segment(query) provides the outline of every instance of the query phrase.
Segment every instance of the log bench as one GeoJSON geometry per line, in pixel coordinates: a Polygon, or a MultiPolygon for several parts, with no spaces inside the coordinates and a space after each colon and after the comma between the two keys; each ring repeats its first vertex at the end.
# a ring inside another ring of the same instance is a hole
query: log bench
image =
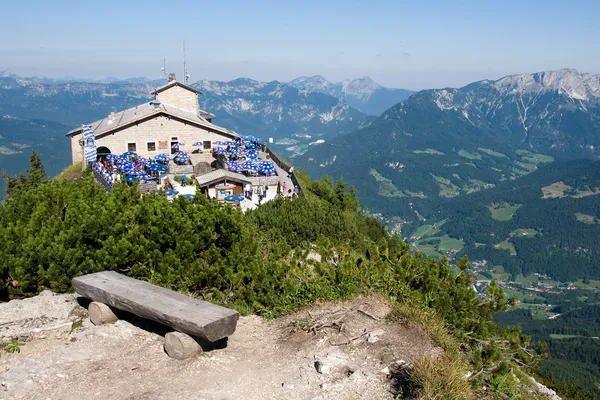
{"type": "Polygon", "coordinates": [[[94,324],[110,323],[118,320],[110,308],[128,312],[170,327],[177,331],[165,334],[165,350],[171,357],[181,359],[187,358],[202,350],[194,337],[211,342],[216,342],[234,334],[239,316],[237,311],[187,296],[168,289],[122,275],[113,271],[104,271],[77,277],[72,280],[73,287],[78,294],[93,301],[89,307],[90,318],[94,324]]]}

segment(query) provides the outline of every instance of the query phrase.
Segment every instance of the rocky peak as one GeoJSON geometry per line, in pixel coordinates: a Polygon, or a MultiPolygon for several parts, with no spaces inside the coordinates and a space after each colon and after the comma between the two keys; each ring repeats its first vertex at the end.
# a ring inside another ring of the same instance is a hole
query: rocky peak
{"type": "Polygon", "coordinates": [[[527,74],[513,75],[502,78],[492,83],[492,86],[501,92],[540,92],[555,91],[561,94],[565,94],[573,99],[586,100],[590,100],[596,98],[600,98],[600,75],[592,75],[585,73],[580,73],[573,69],[565,69],[527,74]]]}
{"type": "Polygon", "coordinates": [[[323,77],[319,75],[315,75],[310,77],[304,76],[295,79],[289,82],[288,85],[296,88],[302,90],[306,90],[312,92],[323,92],[327,90],[332,84],[323,77]]]}
{"type": "Polygon", "coordinates": [[[375,90],[383,88],[375,82],[369,77],[365,76],[360,78],[351,80],[343,80],[341,83],[342,92],[348,95],[352,95],[358,98],[369,97],[375,90]]]}

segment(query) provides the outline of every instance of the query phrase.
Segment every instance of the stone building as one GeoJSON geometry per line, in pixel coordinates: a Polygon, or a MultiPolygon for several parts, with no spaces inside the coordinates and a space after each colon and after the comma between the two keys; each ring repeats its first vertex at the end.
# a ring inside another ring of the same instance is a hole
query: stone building
{"type": "MultiPolygon", "coordinates": [[[[151,158],[160,153],[174,154],[173,144],[184,143],[183,150],[189,153],[195,152],[192,158],[193,164],[211,161],[210,150],[214,141],[232,140],[240,136],[235,133],[212,123],[214,115],[200,109],[198,103],[198,95],[202,93],[191,87],[176,81],[172,75],[168,83],[152,92],[155,100],[120,112],[113,113],[100,120],[88,124],[94,131],[98,155],[119,154],[132,150],[141,156],[151,158]],[[203,146],[191,147],[195,142],[201,142],[203,146]]],[[[83,139],[82,126],[67,133],[71,140],[72,162],[75,163],[83,160],[83,139]]]]}

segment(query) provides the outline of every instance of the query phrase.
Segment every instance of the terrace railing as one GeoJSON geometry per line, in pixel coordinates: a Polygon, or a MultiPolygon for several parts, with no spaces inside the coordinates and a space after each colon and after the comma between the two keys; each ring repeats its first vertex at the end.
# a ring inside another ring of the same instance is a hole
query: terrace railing
{"type": "MultiPolygon", "coordinates": [[[[282,169],[289,173],[291,165],[286,162],[278,157],[270,148],[265,146],[265,151],[274,162],[282,169]]],[[[300,197],[305,197],[304,191],[294,172],[290,173],[290,177],[294,185],[298,190],[297,192],[300,197]]]]}
{"type": "Polygon", "coordinates": [[[91,169],[96,180],[99,183],[104,187],[107,192],[110,192],[112,189],[112,183],[107,182],[103,177],[95,168],[91,168],[91,169]]]}

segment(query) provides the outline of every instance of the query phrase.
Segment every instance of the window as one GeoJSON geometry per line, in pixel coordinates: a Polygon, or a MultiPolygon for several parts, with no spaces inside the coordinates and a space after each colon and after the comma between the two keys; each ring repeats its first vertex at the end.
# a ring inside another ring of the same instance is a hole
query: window
{"type": "Polygon", "coordinates": [[[204,141],[203,144],[203,149],[207,150],[211,149],[211,141],[204,141]]]}
{"type": "Polygon", "coordinates": [[[128,143],[128,151],[135,152],[136,150],[136,143],[128,143]]]}
{"type": "Polygon", "coordinates": [[[147,145],[147,151],[152,152],[156,151],[156,143],[154,142],[148,142],[147,145]]]}

